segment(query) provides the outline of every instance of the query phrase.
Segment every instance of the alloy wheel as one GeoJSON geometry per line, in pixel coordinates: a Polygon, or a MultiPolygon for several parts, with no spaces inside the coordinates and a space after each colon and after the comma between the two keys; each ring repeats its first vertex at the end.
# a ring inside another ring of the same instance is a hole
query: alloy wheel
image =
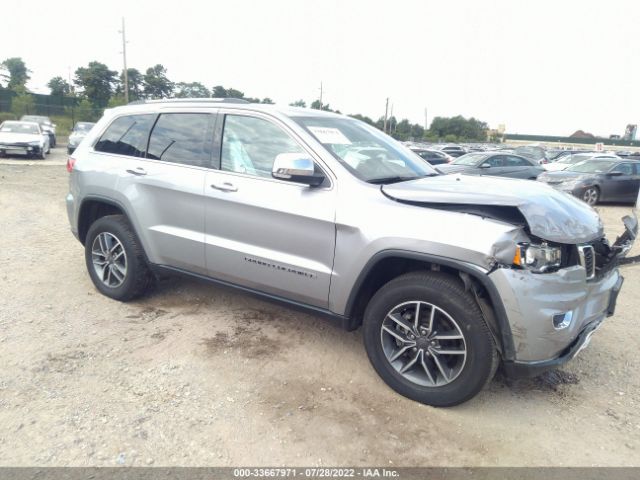
{"type": "Polygon", "coordinates": [[[592,206],[596,204],[599,196],[598,191],[595,187],[591,187],[586,190],[585,191],[583,195],[583,201],[592,206]]]}
{"type": "Polygon", "coordinates": [[[117,288],[124,282],[127,272],[127,257],[123,246],[116,236],[108,232],[101,232],[95,238],[92,245],[92,261],[95,272],[102,283],[111,288],[117,288]]]}
{"type": "Polygon", "coordinates": [[[448,313],[438,306],[422,301],[411,301],[397,305],[387,314],[381,325],[381,337],[382,347],[387,360],[392,367],[407,380],[418,385],[430,387],[441,387],[454,381],[464,369],[467,353],[465,338],[458,324],[448,313]]]}

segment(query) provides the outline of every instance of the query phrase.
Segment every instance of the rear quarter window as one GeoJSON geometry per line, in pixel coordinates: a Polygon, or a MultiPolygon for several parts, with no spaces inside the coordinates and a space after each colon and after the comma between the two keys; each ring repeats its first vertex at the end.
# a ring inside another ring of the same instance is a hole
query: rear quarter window
{"type": "Polygon", "coordinates": [[[155,118],[154,114],[145,114],[143,115],[131,115],[119,117],[112,122],[95,145],[94,149],[99,152],[109,153],[137,157],[145,157],[147,142],[149,136],[149,132],[155,118]]]}

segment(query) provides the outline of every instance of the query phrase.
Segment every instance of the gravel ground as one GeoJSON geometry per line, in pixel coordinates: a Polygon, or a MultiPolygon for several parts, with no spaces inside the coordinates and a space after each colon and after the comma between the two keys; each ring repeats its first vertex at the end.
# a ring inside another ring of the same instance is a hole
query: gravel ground
{"type": "MultiPolygon", "coordinates": [[[[47,162],[0,160],[0,365],[0,465],[27,466],[201,465],[220,466],[252,465],[509,466],[531,465],[584,466],[640,465],[640,372],[638,307],[640,266],[623,266],[626,282],[619,299],[618,310],[593,338],[591,345],[563,369],[533,380],[509,382],[499,376],[476,399],[452,409],[435,409],[407,400],[387,388],[370,367],[362,344],[361,331],[346,333],[324,320],[277,306],[228,290],[182,278],[164,281],[145,299],[125,304],[110,300],[96,292],[85,270],[82,247],[70,234],[63,201],[67,188],[64,151],[59,147],[47,162]]],[[[621,232],[619,218],[631,209],[625,205],[599,208],[611,235],[621,232]]]]}

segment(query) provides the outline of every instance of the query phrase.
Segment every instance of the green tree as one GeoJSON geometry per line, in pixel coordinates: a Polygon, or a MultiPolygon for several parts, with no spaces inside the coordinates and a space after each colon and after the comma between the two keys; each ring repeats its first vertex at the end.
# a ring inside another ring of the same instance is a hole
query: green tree
{"type": "Polygon", "coordinates": [[[18,95],[13,98],[11,104],[11,110],[14,115],[18,118],[23,115],[34,114],[35,112],[35,101],[33,95],[29,94],[24,87],[22,88],[18,88],[18,95]]]}
{"type": "Polygon", "coordinates": [[[214,98],[228,98],[227,90],[223,87],[223,86],[219,85],[218,86],[214,86],[211,91],[211,96],[214,98]]]}
{"type": "Polygon", "coordinates": [[[51,95],[58,96],[63,96],[71,94],[71,85],[65,80],[61,76],[56,76],[51,79],[47,84],[47,85],[50,90],[51,95]]]}
{"type": "Polygon", "coordinates": [[[298,100],[289,104],[290,106],[297,107],[306,108],[307,106],[306,102],[304,100],[300,99],[301,100],[298,100]]]}
{"type": "Polygon", "coordinates": [[[173,83],[167,78],[166,73],[167,71],[165,67],[160,64],[156,64],[155,66],[147,69],[144,78],[144,95],[149,98],[167,98],[171,96],[174,88],[173,83]]]}
{"type": "Polygon", "coordinates": [[[274,104],[273,100],[268,97],[264,97],[260,103],[265,104],[274,104]]]}
{"type": "Polygon", "coordinates": [[[83,94],[91,103],[95,109],[102,109],[106,107],[114,91],[114,87],[117,83],[117,72],[108,69],[107,65],[94,61],[89,63],[87,67],[81,67],[76,70],[75,75],[74,83],[83,90],[83,94]]]}
{"type": "Polygon", "coordinates": [[[486,140],[486,132],[489,126],[485,123],[472,117],[467,119],[459,115],[454,117],[435,117],[433,120],[429,130],[430,135],[440,138],[451,138],[455,137],[459,141],[482,141],[486,140]]]}
{"type": "Polygon", "coordinates": [[[127,103],[125,99],[124,94],[114,94],[110,99],[108,103],[108,108],[112,108],[125,105],[127,103]]]}
{"type": "Polygon", "coordinates": [[[92,104],[88,99],[85,98],[80,101],[78,105],[75,109],[75,117],[76,121],[96,121],[100,116],[92,104]]]}
{"type": "Polygon", "coordinates": [[[0,65],[0,77],[3,81],[7,82],[6,87],[15,91],[22,89],[26,89],[26,83],[30,78],[29,71],[26,66],[25,62],[19,57],[12,57],[4,60],[0,65]]]}
{"type": "Polygon", "coordinates": [[[178,98],[206,98],[210,96],[210,92],[204,85],[198,82],[194,82],[188,83],[181,82],[176,84],[174,96],[178,98]]]}
{"type": "MultiPolygon", "coordinates": [[[[128,85],[129,101],[133,101],[138,100],[144,97],[144,76],[137,68],[127,68],[127,81],[128,85]]],[[[119,81],[115,93],[124,97],[124,69],[120,74],[119,81]]]]}
{"type": "Polygon", "coordinates": [[[353,114],[348,116],[364,122],[368,124],[368,125],[375,126],[375,123],[370,117],[361,115],[362,114],[353,114]]]}

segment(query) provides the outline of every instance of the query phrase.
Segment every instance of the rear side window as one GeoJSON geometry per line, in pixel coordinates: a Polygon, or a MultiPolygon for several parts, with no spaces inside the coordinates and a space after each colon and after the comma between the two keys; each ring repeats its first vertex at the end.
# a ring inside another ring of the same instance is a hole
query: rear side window
{"type": "Polygon", "coordinates": [[[211,167],[213,133],[212,128],[212,115],[201,113],[167,113],[161,114],[151,134],[147,158],[155,160],[159,160],[187,165],[203,167],[211,167]]]}
{"type": "Polygon", "coordinates": [[[135,157],[144,157],[149,133],[151,126],[156,115],[133,115],[120,117],[113,121],[96,144],[94,148],[96,151],[135,157]]]}

